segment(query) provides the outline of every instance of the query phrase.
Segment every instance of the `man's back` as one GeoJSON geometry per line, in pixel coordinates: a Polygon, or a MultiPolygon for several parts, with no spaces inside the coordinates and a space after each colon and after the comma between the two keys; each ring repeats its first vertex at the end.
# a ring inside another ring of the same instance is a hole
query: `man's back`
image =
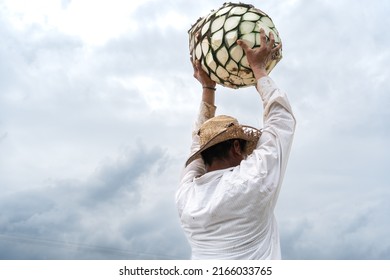
{"type": "Polygon", "coordinates": [[[210,172],[195,180],[186,187],[187,191],[183,193],[181,199],[188,201],[181,215],[183,227],[191,243],[193,259],[280,259],[280,251],[279,240],[271,237],[278,233],[273,213],[269,207],[275,197],[272,193],[263,192],[258,188],[259,182],[240,176],[240,167],[238,167],[210,172]]]}

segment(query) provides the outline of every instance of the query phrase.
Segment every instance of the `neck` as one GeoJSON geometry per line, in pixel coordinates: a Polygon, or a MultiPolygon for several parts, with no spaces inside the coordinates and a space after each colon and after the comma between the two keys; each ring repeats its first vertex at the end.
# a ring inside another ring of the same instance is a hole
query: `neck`
{"type": "Polygon", "coordinates": [[[211,165],[207,165],[206,168],[206,172],[209,172],[224,169],[236,166],[233,163],[226,159],[215,159],[212,163],[211,165]]]}

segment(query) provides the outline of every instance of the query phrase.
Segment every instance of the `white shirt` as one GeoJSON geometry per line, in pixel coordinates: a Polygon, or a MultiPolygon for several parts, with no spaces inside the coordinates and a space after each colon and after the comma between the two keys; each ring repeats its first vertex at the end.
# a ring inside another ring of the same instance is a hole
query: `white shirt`
{"type": "MultiPolygon", "coordinates": [[[[176,193],[176,202],[182,227],[192,248],[192,259],[281,259],[281,255],[278,228],[274,215],[274,211],[287,163],[295,129],[295,119],[286,95],[281,91],[269,77],[264,77],[258,80],[257,89],[263,99],[264,115],[264,127],[256,148],[248,157],[235,167],[206,173],[203,161],[198,159],[190,163],[183,171],[179,188],[176,193]]],[[[215,114],[215,107],[202,102],[194,132],[198,130],[200,125],[215,114]]],[[[199,140],[197,134],[193,132],[193,141],[191,149],[191,154],[199,148],[199,140]]]]}

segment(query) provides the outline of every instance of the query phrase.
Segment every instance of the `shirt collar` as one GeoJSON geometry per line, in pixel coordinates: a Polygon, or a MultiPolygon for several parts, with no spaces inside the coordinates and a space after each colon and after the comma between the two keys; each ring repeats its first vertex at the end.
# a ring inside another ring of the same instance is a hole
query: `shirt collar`
{"type": "Polygon", "coordinates": [[[208,172],[203,175],[199,177],[195,178],[195,183],[199,185],[202,185],[220,178],[224,175],[223,174],[234,169],[234,167],[229,167],[229,168],[212,171],[208,172]]]}

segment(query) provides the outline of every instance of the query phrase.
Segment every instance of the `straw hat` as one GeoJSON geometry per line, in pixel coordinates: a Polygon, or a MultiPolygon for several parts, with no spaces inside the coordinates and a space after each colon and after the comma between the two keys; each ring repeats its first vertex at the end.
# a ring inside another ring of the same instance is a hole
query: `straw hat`
{"type": "Polygon", "coordinates": [[[198,132],[200,149],[190,156],[186,163],[186,166],[196,159],[200,157],[201,152],[209,148],[214,145],[232,139],[242,139],[247,141],[246,147],[244,152],[247,156],[252,153],[256,146],[259,138],[261,134],[261,131],[253,127],[244,125],[240,125],[236,119],[232,117],[224,115],[220,115],[212,118],[203,123],[200,128],[198,132]]]}

